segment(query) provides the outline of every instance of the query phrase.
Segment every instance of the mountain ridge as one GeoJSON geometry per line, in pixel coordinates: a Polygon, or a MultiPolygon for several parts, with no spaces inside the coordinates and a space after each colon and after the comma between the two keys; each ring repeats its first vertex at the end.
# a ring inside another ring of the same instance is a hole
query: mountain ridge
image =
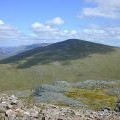
{"type": "Polygon", "coordinates": [[[49,63],[55,61],[61,61],[74,60],[79,58],[83,58],[91,55],[92,54],[106,54],[104,53],[115,51],[116,48],[111,46],[101,44],[97,43],[95,43],[87,41],[75,39],[68,39],[68,40],[51,44],[50,45],[41,47],[37,47],[33,49],[23,52],[19,54],[2,60],[0,63],[6,64],[7,63],[19,63],[18,68],[25,68],[33,66],[38,64],[42,64],[49,63]],[[25,61],[24,63],[22,62],[22,64],[19,62],[23,61],[23,60],[25,61]]]}

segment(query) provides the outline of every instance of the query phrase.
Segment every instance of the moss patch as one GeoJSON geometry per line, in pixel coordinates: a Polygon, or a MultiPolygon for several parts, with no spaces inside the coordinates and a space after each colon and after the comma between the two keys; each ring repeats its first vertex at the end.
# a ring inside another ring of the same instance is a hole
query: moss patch
{"type": "Polygon", "coordinates": [[[104,90],[92,90],[76,89],[71,89],[73,90],[69,90],[71,91],[65,94],[68,98],[69,97],[72,98],[76,100],[78,100],[89,106],[91,110],[92,109],[97,110],[105,107],[109,107],[113,109],[115,105],[117,98],[116,96],[111,96],[107,94],[106,94],[104,90]]]}

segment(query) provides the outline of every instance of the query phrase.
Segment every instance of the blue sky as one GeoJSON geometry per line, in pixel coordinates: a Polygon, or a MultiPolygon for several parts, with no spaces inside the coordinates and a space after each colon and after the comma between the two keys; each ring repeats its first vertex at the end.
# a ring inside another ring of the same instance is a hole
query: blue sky
{"type": "Polygon", "coordinates": [[[14,46],[26,44],[41,43],[45,42],[50,43],[56,42],[71,38],[75,38],[82,39],[95,42],[98,42],[111,45],[115,45],[120,46],[120,1],[118,0],[8,0],[0,0],[0,46],[14,46]]]}

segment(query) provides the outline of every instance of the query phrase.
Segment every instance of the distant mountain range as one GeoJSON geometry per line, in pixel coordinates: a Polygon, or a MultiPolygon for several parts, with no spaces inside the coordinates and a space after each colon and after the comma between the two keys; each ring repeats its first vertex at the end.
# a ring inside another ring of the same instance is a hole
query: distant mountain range
{"type": "Polygon", "coordinates": [[[84,58],[91,55],[92,54],[104,54],[115,50],[115,47],[105,45],[91,42],[75,39],[68,39],[68,40],[52,44],[51,44],[47,46],[41,47],[41,45],[30,46],[24,47],[24,51],[14,56],[8,58],[1,61],[2,63],[20,63],[21,61],[25,61],[20,64],[18,66],[18,67],[23,68],[25,68],[39,64],[43,64],[52,62],[57,61],[76,60],[74,59],[84,58]]]}
{"type": "Polygon", "coordinates": [[[19,54],[19,53],[27,51],[33,49],[37,47],[42,47],[50,44],[46,43],[40,43],[42,44],[38,44],[26,45],[17,46],[7,47],[0,47],[0,60],[5,58],[19,54]]]}

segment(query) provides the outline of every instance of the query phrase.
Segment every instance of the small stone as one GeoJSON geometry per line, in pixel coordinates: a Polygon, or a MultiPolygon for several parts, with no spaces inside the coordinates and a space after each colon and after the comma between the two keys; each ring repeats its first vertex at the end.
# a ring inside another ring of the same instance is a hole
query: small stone
{"type": "Polygon", "coordinates": [[[9,98],[12,100],[12,99],[16,99],[18,98],[14,96],[16,95],[13,95],[9,98]]]}
{"type": "Polygon", "coordinates": [[[45,116],[44,118],[43,116],[41,120],[45,120],[45,116]]]}
{"type": "Polygon", "coordinates": [[[119,112],[119,108],[117,106],[115,109],[116,112],[119,112]]]}
{"type": "Polygon", "coordinates": [[[6,104],[6,108],[8,109],[12,109],[10,108],[14,107],[10,104],[6,104]]]}
{"type": "Polygon", "coordinates": [[[115,109],[116,112],[120,112],[120,100],[118,100],[116,104],[115,109]]]}
{"type": "Polygon", "coordinates": [[[27,110],[25,113],[24,111],[24,115],[30,116],[30,114],[27,110]]]}
{"type": "Polygon", "coordinates": [[[5,118],[5,113],[0,113],[0,120],[4,120],[5,118]]]}
{"type": "Polygon", "coordinates": [[[16,112],[10,109],[11,110],[7,110],[6,113],[6,115],[9,117],[16,117],[16,112]]]}
{"type": "Polygon", "coordinates": [[[103,111],[110,111],[112,109],[108,107],[106,107],[101,110],[103,111]]]}
{"type": "Polygon", "coordinates": [[[7,107],[7,103],[5,101],[3,102],[2,102],[0,106],[3,106],[4,108],[7,107]]]}
{"type": "Polygon", "coordinates": [[[1,104],[0,106],[0,113],[5,113],[6,110],[5,109],[1,104]]]}
{"type": "Polygon", "coordinates": [[[24,115],[24,111],[21,109],[17,108],[15,111],[17,116],[23,116],[24,115]]]}
{"type": "Polygon", "coordinates": [[[9,119],[6,115],[4,120],[9,120],[9,119]]]}
{"type": "Polygon", "coordinates": [[[18,101],[17,107],[20,108],[24,108],[24,106],[22,102],[20,101],[18,101]]]}
{"type": "Polygon", "coordinates": [[[11,103],[11,105],[17,105],[18,104],[18,100],[12,100],[11,103]]]}

